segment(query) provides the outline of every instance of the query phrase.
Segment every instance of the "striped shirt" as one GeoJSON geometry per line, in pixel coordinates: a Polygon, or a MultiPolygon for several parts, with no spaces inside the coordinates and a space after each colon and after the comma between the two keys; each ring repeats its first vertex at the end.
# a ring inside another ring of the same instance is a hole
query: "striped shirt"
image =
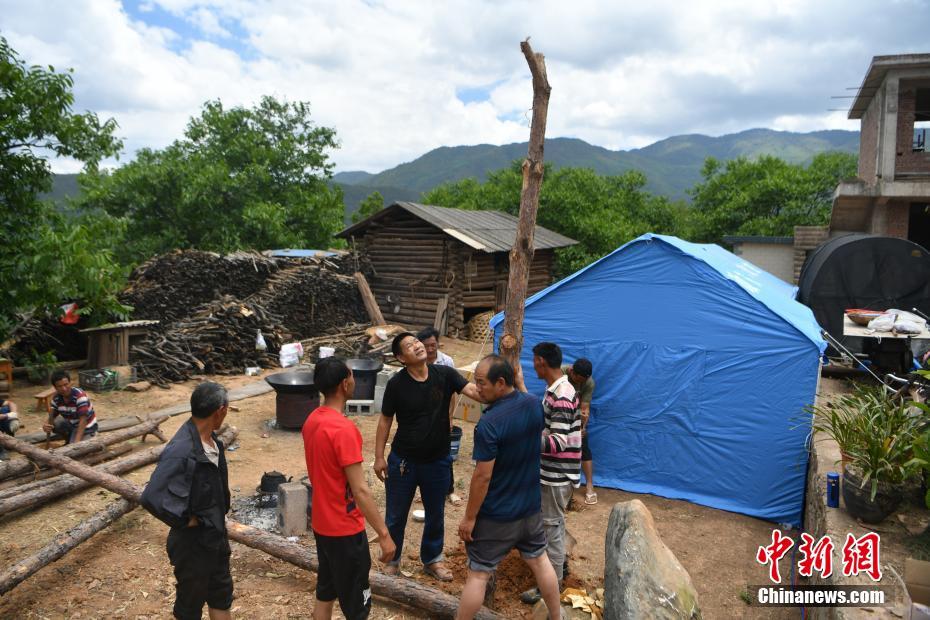
{"type": "Polygon", "coordinates": [[[87,423],[84,429],[91,429],[96,428],[97,423],[95,413],[88,396],[82,389],[73,386],[68,397],[63,397],[56,393],[51,402],[51,408],[54,413],[61,416],[73,426],[77,427],[81,417],[87,417],[87,423]]]}
{"type": "Polygon", "coordinates": [[[564,375],[547,388],[543,401],[545,425],[550,434],[543,439],[541,455],[541,484],[550,486],[577,485],[580,480],[580,471],[582,436],[581,431],[582,425],[578,395],[566,376],[564,375]]]}

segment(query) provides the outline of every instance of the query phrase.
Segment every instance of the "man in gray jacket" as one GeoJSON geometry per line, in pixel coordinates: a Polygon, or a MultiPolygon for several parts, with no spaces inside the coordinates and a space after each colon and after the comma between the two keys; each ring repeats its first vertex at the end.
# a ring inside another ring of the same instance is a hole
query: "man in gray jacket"
{"type": "Polygon", "coordinates": [[[215,434],[222,424],[228,409],[227,389],[217,383],[203,382],[191,394],[191,418],[179,429],[161,454],[158,464],[141,497],[141,505],[171,528],[167,540],[167,551],[177,581],[174,616],[179,619],[200,619],[204,603],[208,604],[210,620],[231,619],[230,609],[233,598],[233,588],[229,560],[231,554],[224,517],[231,506],[224,447],[215,434]]]}

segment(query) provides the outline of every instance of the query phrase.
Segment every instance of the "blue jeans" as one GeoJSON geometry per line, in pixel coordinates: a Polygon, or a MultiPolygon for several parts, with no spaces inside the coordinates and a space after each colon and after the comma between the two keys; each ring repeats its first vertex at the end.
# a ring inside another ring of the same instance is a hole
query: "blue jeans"
{"type": "Polygon", "coordinates": [[[390,564],[399,564],[402,555],[404,536],[408,516],[417,487],[419,486],[425,513],[425,520],[420,549],[420,558],[424,565],[432,564],[443,560],[445,500],[451,478],[450,468],[451,456],[446,456],[430,463],[415,463],[398,456],[391,452],[387,458],[388,467],[386,483],[386,516],[385,520],[391,536],[397,547],[395,558],[390,564]]]}

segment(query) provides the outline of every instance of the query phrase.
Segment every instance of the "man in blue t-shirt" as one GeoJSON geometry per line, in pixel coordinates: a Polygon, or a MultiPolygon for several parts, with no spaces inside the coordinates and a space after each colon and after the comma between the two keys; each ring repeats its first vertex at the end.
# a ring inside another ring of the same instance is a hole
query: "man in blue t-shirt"
{"type": "Polygon", "coordinates": [[[489,405],[475,428],[473,457],[477,464],[472,477],[465,515],[459,526],[459,535],[465,543],[469,564],[457,618],[472,619],[482,604],[488,579],[501,560],[516,546],[533,573],[552,620],[560,618],[559,588],[556,574],[546,554],[547,542],[541,514],[540,469],[540,439],[545,426],[542,407],[539,399],[526,393],[522,378],[507,361],[496,355],[489,355],[480,362],[475,371],[474,379],[480,399],[489,405]]]}

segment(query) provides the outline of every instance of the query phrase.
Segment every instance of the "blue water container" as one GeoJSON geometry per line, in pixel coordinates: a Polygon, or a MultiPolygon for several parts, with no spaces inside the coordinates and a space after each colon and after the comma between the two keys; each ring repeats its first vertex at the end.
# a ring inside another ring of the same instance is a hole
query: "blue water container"
{"type": "Polygon", "coordinates": [[[827,475],[827,506],[833,508],[839,508],[839,474],[835,472],[829,472],[827,475]]]}

